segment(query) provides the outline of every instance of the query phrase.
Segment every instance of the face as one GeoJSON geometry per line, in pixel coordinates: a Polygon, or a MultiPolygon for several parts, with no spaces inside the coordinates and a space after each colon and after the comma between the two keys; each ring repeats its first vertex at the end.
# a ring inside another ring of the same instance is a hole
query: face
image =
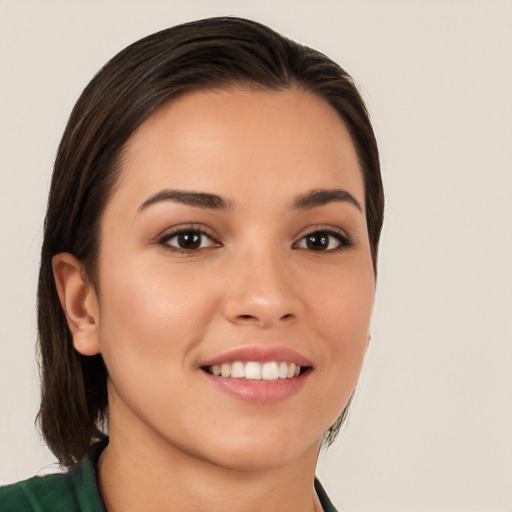
{"type": "Polygon", "coordinates": [[[163,448],[226,467],[247,468],[278,467],[318,449],[321,436],[342,411],[356,384],[368,343],[370,317],[374,299],[374,279],[364,211],[364,188],[360,167],[348,131],[334,110],[322,100],[299,90],[260,92],[238,89],[190,93],[163,106],[136,131],[126,147],[121,176],[102,217],[97,320],[97,350],[103,355],[108,371],[111,432],[147,440],[163,448]]]}

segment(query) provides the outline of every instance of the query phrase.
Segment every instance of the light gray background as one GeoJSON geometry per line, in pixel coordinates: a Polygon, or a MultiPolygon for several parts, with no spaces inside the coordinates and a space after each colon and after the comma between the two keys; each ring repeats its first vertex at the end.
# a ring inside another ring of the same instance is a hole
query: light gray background
{"type": "Polygon", "coordinates": [[[0,481],[9,482],[30,476],[54,460],[41,443],[33,423],[38,401],[38,382],[34,351],[36,278],[43,216],[54,154],[72,105],[87,82],[108,58],[132,41],[157,30],[195,18],[231,14],[254,18],[331,56],[355,76],[369,104],[380,143],[387,198],[387,216],[383,239],[372,343],[349,424],[335,447],[321,457],[318,473],[336,504],[345,511],[512,511],[512,493],[512,2],[504,0],[426,0],[188,1],[54,1],[0,0],[0,435],[0,481]]]}

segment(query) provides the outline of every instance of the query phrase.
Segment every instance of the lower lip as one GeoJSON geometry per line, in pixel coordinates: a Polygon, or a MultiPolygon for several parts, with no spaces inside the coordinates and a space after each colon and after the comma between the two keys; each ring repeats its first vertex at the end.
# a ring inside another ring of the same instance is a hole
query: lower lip
{"type": "Polygon", "coordinates": [[[221,391],[238,399],[255,404],[273,404],[287,399],[298,393],[303,389],[310,374],[311,370],[304,373],[297,377],[270,381],[233,378],[226,378],[210,374],[201,370],[204,375],[221,391]]]}

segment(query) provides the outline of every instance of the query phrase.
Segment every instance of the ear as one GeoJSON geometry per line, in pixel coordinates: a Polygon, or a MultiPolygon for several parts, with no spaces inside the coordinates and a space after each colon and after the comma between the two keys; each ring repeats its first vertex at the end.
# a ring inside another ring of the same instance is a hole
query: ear
{"type": "Polygon", "coordinates": [[[99,310],[97,297],[92,284],[87,280],[82,263],[70,253],[61,253],[54,256],[52,261],[54,277],[59,298],[67,319],[68,326],[72,334],[74,347],[80,354],[88,356],[97,355],[100,351],[98,331],[99,323],[99,310]]]}

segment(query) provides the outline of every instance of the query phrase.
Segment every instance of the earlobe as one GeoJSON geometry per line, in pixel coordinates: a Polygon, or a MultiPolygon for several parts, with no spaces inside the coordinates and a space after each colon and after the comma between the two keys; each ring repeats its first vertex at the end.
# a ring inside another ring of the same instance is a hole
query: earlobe
{"type": "Polygon", "coordinates": [[[54,278],[61,305],[65,313],[68,325],[73,337],[73,343],[76,350],[83,355],[89,356],[98,354],[100,350],[98,332],[99,311],[97,298],[92,284],[87,280],[82,262],[69,253],[61,253],[54,256],[52,261],[54,278]]]}

